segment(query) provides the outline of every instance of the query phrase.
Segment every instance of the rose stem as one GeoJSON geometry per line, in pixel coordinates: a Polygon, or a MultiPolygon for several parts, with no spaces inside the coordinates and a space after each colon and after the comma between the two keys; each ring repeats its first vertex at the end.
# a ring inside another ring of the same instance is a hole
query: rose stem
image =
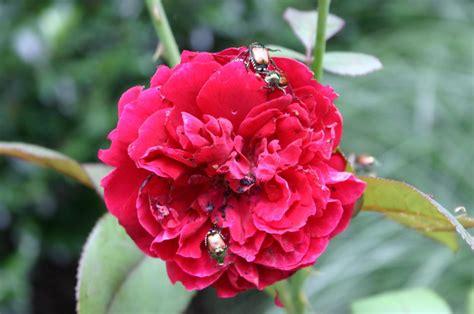
{"type": "Polygon", "coordinates": [[[313,271],[311,266],[309,267],[303,268],[299,270],[288,279],[288,281],[291,287],[292,298],[292,302],[295,309],[294,313],[305,313],[308,307],[308,303],[307,298],[303,289],[304,284],[307,278],[311,275],[313,271]]]}
{"type": "Polygon", "coordinates": [[[282,280],[270,286],[265,288],[265,292],[273,298],[275,298],[278,290],[278,295],[280,300],[284,305],[284,309],[287,314],[302,314],[302,312],[297,312],[297,309],[293,303],[292,292],[292,288],[288,280],[282,280]]]}
{"type": "Polygon", "coordinates": [[[314,58],[312,66],[312,70],[314,71],[316,80],[321,81],[323,73],[323,60],[325,51],[326,41],[325,37],[326,29],[327,18],[329,13],[330,0],[318,0],[318,14],[317,25],[316,38],[314,52],[314,58]]]}
{"type": "Polygon", "coordinates": [[[177,65],[180,61],[180,55],[178,47],[175,39],[171,29],[161,0],[146,0],[147,7],[150,13],[153,24],[160,41],[160,44],[163,48],[163,56],[167,63],[171,66],[177,65]]]}

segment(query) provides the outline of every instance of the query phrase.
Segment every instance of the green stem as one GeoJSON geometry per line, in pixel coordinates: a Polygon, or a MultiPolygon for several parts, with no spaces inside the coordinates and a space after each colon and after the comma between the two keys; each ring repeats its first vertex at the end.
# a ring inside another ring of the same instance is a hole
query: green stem
{"type": "Polygon", "coordinates": [[[308,308],[308,302],[305,294],[303,290],[303,286],[306,279],[311,275],[312,271],[312,267],[306,267],[308,268],[301,269],[288,279],[280,281],[269,287],[265,288],[265,292],[273,298],[276,296],[276,291],[278,291],[279,298],[284,305],[284,309],[287,314],[303,314],[307,312],[308,308]]]}
{"type": "Polygon", "coordinates": [[[278,295],[280,300],[284,305],[284,309],[287,314],[304,314],[298,311],[294,303],[291,284],[290,286],[288,280],[282,280],[269,287],[265,288],[265,292],[275,299],[278,290],[278,295]]]}
{"type": "Polygon", "coordinates": [[[303,289],[305,281],[311,275],[312,271],[312,267],[308,267],[301,269],[288,279],[291,287],[292,297],[292,302],[295,309],[295,313],[302,314],[307,312],[308,306],[308,302],[305,293],[303,289]]]}
{"type": "Polygon", "coordinates": [[[164,9],[161,0],[146,0],[146,3],[151,16],[154,27],[157,33],[160,40],[160,44],[163,49],[163,56],[164,58],[170,66],[176,66],[180,61],[180,55],[178,47],[171,29],[164,9]]]}
{"type": "Polygon", "coordinates": [[[315,45],[314,52],[314,58],[312,66],[312,70],[314,71],[316,80],[321,81],[323,73],[323,60],[325,51],[326,41],[325,37],[326,31],[327,18],[329,13],[330,0],[318,0],[318,13],[317,28],[315,45]]]}

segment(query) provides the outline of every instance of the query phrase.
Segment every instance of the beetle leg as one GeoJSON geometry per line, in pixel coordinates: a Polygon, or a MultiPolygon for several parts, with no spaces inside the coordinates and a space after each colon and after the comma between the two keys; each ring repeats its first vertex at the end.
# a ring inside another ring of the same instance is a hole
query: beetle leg
{"type": "Polygon", "coordinates": [[[248,49],[247,51],[243,51],[239,53],[236,57],[236,58],[240,58],[243,54],[248,53],[248,49]]]}
{"type": "Polygon", "coordinates": [[[277,89],[281,90],[284,94],[285,95],[288,93],[286,91],[282,86],[278,85],[277,84],[277,89]]]}
{"type": "Polygon", "coordinates": [[[245,67],[246,69],[248,73],[249,69],[250,60],[247,60],[245,61],[244,62],[245,67]]]}
{"type": "Polygon", "coordinates": [[[271,91],[272,93],[274,90],[274,86],[270,85],[266,85],[261,88],[266,89],[267,89],[271,91]]]}

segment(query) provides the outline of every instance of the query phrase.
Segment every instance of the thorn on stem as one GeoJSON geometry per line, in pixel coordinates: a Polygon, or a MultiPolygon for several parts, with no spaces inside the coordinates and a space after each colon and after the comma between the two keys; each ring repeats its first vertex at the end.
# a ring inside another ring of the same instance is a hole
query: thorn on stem
{"type": "Polygon", "coordinates": [[[160,41],[157,46],[155,51],[153,55],[153,61],[155,61],[155,62],[164,54],[165,48],[160,41]]]}
{"type": "Polygon", "coordinates": [[[155,5],[152,12],[153,12],[153,15],[157,22],[161,22],[161,14],[158,6],[156,5],[155,5]]]}

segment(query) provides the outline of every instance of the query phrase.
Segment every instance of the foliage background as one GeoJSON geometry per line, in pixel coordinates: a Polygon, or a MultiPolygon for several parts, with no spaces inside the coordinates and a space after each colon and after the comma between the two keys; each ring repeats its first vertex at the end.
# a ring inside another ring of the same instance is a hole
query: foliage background
{"type": "MultiPolygon", "coordinates": [[[[406,181],[431,194],[449,209],[463,204],[468,210],[473,208],[474,181],[473,176],[474,148],[472,144],[474,119],[474,40],[473,33],[474,4],[468,0],[444,1],[440,0],[394,1],[372,0],[349,1],[333,0],[331,11],[347,20],[346,28],[328,43],[328,50],[350,50],[372,53],[383,61],[385,70],[360,78],[343,78],[326,74],[324,80],[341,94],[338,104],[345,118],[344,152],[372,153],[379,160],[378,175],[406,181]]],[[[122,91],[135,84],[146,84],[156,66],[152,60],[157,38],[141,0],[75,1],[4,1],[0,3],[0,140],[29,142],[56,149],[83,162],[96,161],[97,148],[107,146],[106,135],[116,122],[116,102],[122,91]]],[[[81,248],[95,221],[106,210],[94,193],[62,176],[13,159],[0,158],[0,313],[74,313],[75,272],[81,248]]],[[[353,300],[387,290],[421,286],[432,288],[447,300],[456,313],[464,313],[467,294],[474,286],[472,267],[474,258],[465,244],[457,254],[374,214],[365,213],[354,220],[349,230],[332,242],[326,254],[320,259],[306,288],[312,307],[320,313],[345,313],[353,300]]],[[[244,45],[256,40],[303,50],[281,17],[285,8],[314,9],[315,1],[226,0],[218,1],[165,0],[164,4],[180,47],[186,49],[216,51],[229,46],[244,45]]],[[[200,293],[190,306],[189,313],[216,312],[224,306],[231,313],[254,311],[279,312],[271,306],[272,301],[254,291],[231,300],[218,300],[211,289],[200,293]]]]}

